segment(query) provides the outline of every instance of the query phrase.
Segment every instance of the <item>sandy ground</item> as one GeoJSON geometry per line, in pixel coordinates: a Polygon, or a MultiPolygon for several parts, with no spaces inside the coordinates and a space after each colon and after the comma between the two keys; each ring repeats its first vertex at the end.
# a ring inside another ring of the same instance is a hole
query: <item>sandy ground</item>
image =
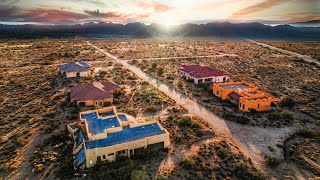
{"type": "Polygon", "coordinates": [[[244,154],[248,157],[250,157],[254,164],[258,169],[266,170],[266,167],[264,165],[264,159],[263,154],[275,154],[280,157],[282,157],[282,149],[276,147],[276,144],[283,144],[286,138],[290,136],[294,131],[294,129],[286,128],[266,128],[254,127],[242,125],[235,123],[226,121],[211,112],[196,102],[190,99],[184,95],[180,93],[169,87],[160,81],[151,77],[142,71],[137,67],[133,66],[129,64],[125,60],[121,60],[111,54],[87,41],[87,43],[98,50],[103,53],[116,62],[122,64],[126,68],[130,70],[143,80],[148,81],[150,85],[155,87],[167,95],[174,100],[180,105],[189,111],[189,113],[196,115],[208,122],[213,128],[216,134],[219,136],[227,138],[232,142],[236,144],[244,154]],[[275,149],[271,153],[269,146],[275,149]]]}
{"type": "Polygon", "coordinates": [[[278,51],[279,52],[289,55],[299,58],[300,58],[307,62],[312,63],[317,63],[315,64],[320,65],[320,62],[316,59],[311,58],[310,56],[304,55],[294,52],[286,50],[279,48],[266,44],[254,41],[255,40],[245,39],[250,42],[261,46],[264,47],[274,50],[278,51]]]}

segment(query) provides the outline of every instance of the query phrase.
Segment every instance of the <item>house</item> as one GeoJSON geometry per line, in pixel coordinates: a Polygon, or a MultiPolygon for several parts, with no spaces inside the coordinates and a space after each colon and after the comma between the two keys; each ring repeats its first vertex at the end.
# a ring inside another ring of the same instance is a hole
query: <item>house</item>
{"type": "Polygon", "coordinates": [[[249,112],[253,110],[260,111],[269,111],[274,108],[279,101],[279,99],[274,97],[271,95],[265,92],[260,91],[259,89],[252,84],[245,82],[227,82],[223,83],[215,83],[213,88],[213,92],[215,96],[219,97],[223,100],[229,100],[234,103],[237,104],[239,109],[244,112],[249,112]]]}
{"type": "Polygon", "coordinates": [[[72,102],[76,102],[78,106],[103,106],[106,104],[111,104],[113,101],[113,95],[116,91],[120,90],[120,86],[112,82],[94,82],[92,83],[82,84],[72,87],[69,94],[71,103],[72,102]]]}
{"type": "Polygon", "coordinates": [[[85,62],[69,62],[71,63],[67,63],[60,66],[59,67],[58,69],[60,73],[64,76],[68,78],[75,77],[86,77],[91,76],[92,73],[94,69],[91,66],[91,65],[85,62]]]}
{"type": "Polygon", "coordinates": [[[108,107],[101,109],[93,110],[80,113],[80,122],[75,122],[67,125],[67,129],[74,139],[73,154],[75,158],[74,166],[78,169],[90,168],[99,162],[106,161],[113,161],[122,156],[130,157],[144,152],[144,149],[155,150],[166,148],[168,148],[170,144],[169,138],[169,134],[159,123],[154,121],[142,123],[134,123],[130,121],[127,115],[120,113],[118,114],[115,107],[108,107]]]}
{"type": "Polygon", "coordinates": [[[186,80],[193,80],[195,84],[202,83],[210,82],[212,83],[225,82],[229,79],[225,72],[214,69],[209,67],[197,65],[192,65],[188,66],[186,65],[182,65],[179,70],[179,74],[182,76],[186,78],[186,80]]]}

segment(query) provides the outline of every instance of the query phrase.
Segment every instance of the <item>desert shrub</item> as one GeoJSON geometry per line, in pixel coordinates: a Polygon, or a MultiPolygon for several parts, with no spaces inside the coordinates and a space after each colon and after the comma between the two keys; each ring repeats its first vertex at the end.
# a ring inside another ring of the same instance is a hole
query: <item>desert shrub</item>
{"type": "Polygon", "coordinates": [[[192,122],[191,123],[191,118],[188,116],[182,116],[179,121],[178,124],[178,126],[182,127],[185,126],[191,126],[192,122]]]}
{"type": "Polygon", "coordinates": [[[125,109],[125,112],[128,114],[135,116],[138,114],[138,109],[129,107],[125,109]]]}
{"type": "Polygon", "coordinates": [[[270,156],[265,156],[265,159],[268,166],[273,167],[278,166],[280,164],[280,160],[278,158],[270,156]]]}
{"type": "Polygon", "coordinates": [[[284,111],[280,112],[273,112],[268,114],[267,118],[272,121],[284,119],[288,120],[292,120],[294,119],[293,114],[292,112],[288,111],[284,111]]]}
{"type": "Polygon", "coordinates": [[[315,134],[312,130],[308,129],[302,129],[298,131],[297,134],[303,137],[307,138],[311,138],[315,136],[315,134]]]}
{"type": "Polygon", "coordinates": [[[111,106],[112,103],[110,102],[104,102],[104,106],[111,106]]]}
{"type": "Polygon", "coordinates": [[[239,162],[234,165],[232,169],[232,174],[234,174],[237,178],[245,180],[262,180],[266,179],[265,175],[264,175],[260,172],[252,170],[247,164],[243,162],[239,162]]]}
{"type": "Polygon", "coordinates": [[[193,171],[196,167],[196,162],[191,158],[184,158],[183,160],[179,162],[179,165],[185,168],[186,169],[192,170],[193,168],[193,171]]]}
{"type": "Polygon", "coordinates": [[[153,113],[154,113],[158,110],[157,109],[154,105],[150,105],[152,106],[148,106],[146,109],[146,112],[153,113]]]}
{"type": "Polygon", "coordinates": [[[295,106],[296,105],[296,101],[292,98],[290,97],[286,97],[282,99],[280,103],[280,107],[287,107],[291,108],[295,106]]]}
{"type": "Polygon", "coordinates": [[[28,143],[28,139],[27,139],[24,137],[18,137],[16,140],[19,144],[23,146],[27,144],[28,143]]]}

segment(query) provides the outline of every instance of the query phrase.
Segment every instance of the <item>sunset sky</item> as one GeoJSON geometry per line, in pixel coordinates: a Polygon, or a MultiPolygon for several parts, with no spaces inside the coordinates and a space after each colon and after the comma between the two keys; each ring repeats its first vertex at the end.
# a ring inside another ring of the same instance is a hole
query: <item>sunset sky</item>
{"type": "Polygon", "coordinates": [[[73,24],[93,21],[98,22],[104,21],[109,22],[125,23],[132,22],[142,22],[147,24],[154,23],[174,25],[184,23],[205,23],[215,21],[234,21],[238,22],[249,21],[254,21],[271,24],[313,20],[320,18],[320,0],[160,0],[150,0],[146,1],[136,0],[0,0],[0,23],[9,24],[73,24]]]}

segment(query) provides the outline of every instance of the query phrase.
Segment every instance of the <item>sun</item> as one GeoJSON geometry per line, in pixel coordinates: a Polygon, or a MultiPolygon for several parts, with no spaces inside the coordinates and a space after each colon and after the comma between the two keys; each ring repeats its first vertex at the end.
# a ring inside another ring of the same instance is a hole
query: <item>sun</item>
{"type": "Polygon", "coordinates": [[[174,17],[170,16],[165,16],[167,17],[164,17],[159,20],[159,24],[161,24],[166,31],[170,31],[171,30],[175,27],[174,26],[178,25],[178,23],[174,17]]]}

